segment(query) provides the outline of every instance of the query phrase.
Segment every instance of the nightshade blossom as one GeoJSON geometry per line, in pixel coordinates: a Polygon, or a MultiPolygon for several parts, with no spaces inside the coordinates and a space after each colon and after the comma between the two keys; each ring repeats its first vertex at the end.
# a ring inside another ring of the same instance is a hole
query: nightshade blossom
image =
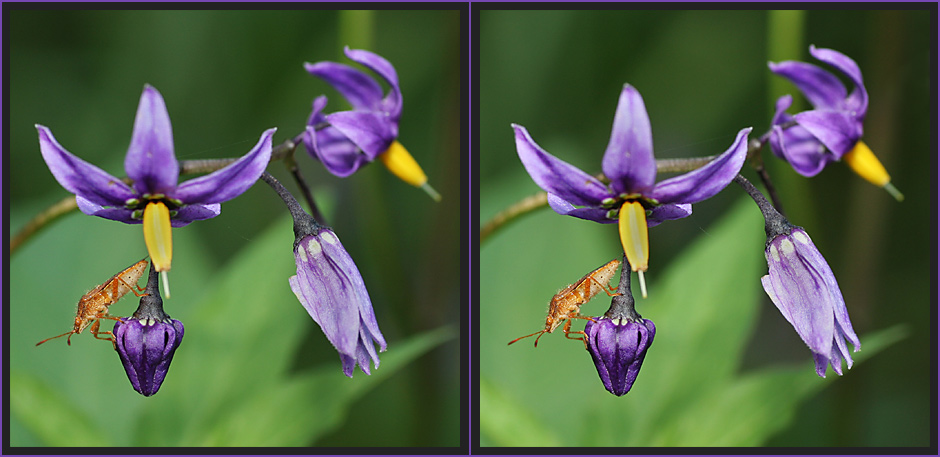
{"type": "Polygon", "coordinates": [[[622,245],[633,270],[640,273],[642,293],[646,295],[642,272],[648,269],[648,239],[647,228],[663,221],[687,217],[692,213],[691,204],[710,198],[724,188],[740,170],[746,157],[750,128],[740,129],[732,146],[705,166],[679,176],[656,182],[657,166],[653,155],[652,138],[649,120],[642,97],[633,86],[625,84],[619,98],[609,143],[600,166],[611,184],[606,185],[591,175],[551,155],[536,144],[524,127],[513,123],[517,152],[525,168],[537,185],[548,193],[548,203],[558,213],[603,223],[618,222],[622,245]]]}
{"type": "Polygon", "coordinates": [[[771,148],[775,155],[788,161],[796,172],[808,177],[814,176],[829,164],[844,159],[853,170],[868,181],[885,189],[900,201],[903,197],[890,182],[890,176],[866,144],[860,140],[863,133],[863,123],[868,109],[868,95],[864,85],[861,72],[856,62],[838,51],[810,46],[810,54],[817,59],[832,66],[851,81],[853,87],[850,94],[837,76],[813,64],[795,61],[772,62],[768,64],[771,71],[790,80],[803,93],[814,109],[791,115],[785,112],[792,105],[792,97],[786,94],[777,100],[769,141],[771,148]]]}
{"type": "Polygon", "coordinates": [[[368,51],[350,49],[346,47],[344,51],[347,57],[371,70],[384,80],[390,87],[388,94],[384,95],[382,88],[371,76],[359,70],[343,64],[327,61],[303,64],[311,75],[319,77],[334,87],[352,106],[353,110],[324,115],[323,110],[327,103],[327,96],[320,96],[314,99],[303,140],[308,152],[320,161],[330,173],[340,177],[346,177],[357,171],[361,166],[378,158],[397,176],[409,184],[424,189],[435,201],[441,198],[428,184],[426,175],[408,151],[397,141],[399,134],[399,123],[402,111],[402,96],[396,70],[385,58],[368,51]]]}
{"type": "Polygon", "coordinates": [[[146,291],[148,295],[142,297],[138,309],[132,316],[116,322],[113,329],[115,348],[119,355],[129,380],[136,391],[145,396],[151,396],[159,390],[166,376],[173,357],[183,338],[184,328],[180,321],[173,319],[163,311],[161,298],[158,291],[156,269],[152,267],[146,291]]]}
{"type": "Polygon", "coordinates": [[[630,391],[638,375],[642,364],[655,335],[655,326],[651,320],[636,317],[638,319],[601,317],[594,321],[588,321],[584,330],[588,345],[588,349],[593,359],[600,378],[608,391],[618,396],[624,395],[630,391]]]}
{"type": "Polygon", "coordinates": [[[302,209],[297,201],[275,178],[266,173],[261,176],[284,200],[294,220],[295,241],[293,247],[297,273],[288,279],[291,289],[307,312],[320,327],[324,334],[340,355],[344,374],[351,378],[357,363],[365,374],[370,374],[370,360],[377,369],[380,362],[375,347],[377,342],[381,353],[387,349],[386,341],[379,329],[370,298],[362,277],[356,265],[332,229],[322,225],[302,209]]]}
{"type": "Polygon", "coordinates": [[[262,133],[260,140],[248,153],[226,167],[204,176],[178,183],[179,167],[174,151],[172,130],[168,113],[162,96],[154,87],[146,85],[142,94],[136,116],[131,141],[125,160],[126,176],[133,181],[131,185],[70,153],[58,143],[49,128],[37,124],[42,155],[54,177],[67,190],[75,194],[78,207],[83,213],[130,224],[143,224],[146,244],[157,271],[170,270],[172,255],[172,241],[170,227],[182,227],[194,221],[212,218],[220,214],[220,203],[235,198],[252,186],[270,161],[272,137],[276,129],[269,129],[262,133]]]}
{"type": "Polygon", "coordinates": [[[825,377],[827,366],[831,366],[837,374],[842,375],[841,363],[845,358],[848,368],[852,368],[853,362],[846,344],[846,340],[852,343],[856,352],[860,349],[860,342],[853,329],[843,297],[833,272],[806,232],[800,227],[790,226],[768,240],[765,251],[769,272],[760,279],[764,289],[775,305],[813,352],[817,375],[825,377]]]}

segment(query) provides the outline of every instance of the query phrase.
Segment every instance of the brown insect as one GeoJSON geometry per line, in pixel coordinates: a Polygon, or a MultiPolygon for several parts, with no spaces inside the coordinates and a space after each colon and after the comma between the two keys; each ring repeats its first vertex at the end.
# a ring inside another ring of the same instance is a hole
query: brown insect
{"type": "Polygon", "coordinates": [[[37,346],[49,340],[68,335],[67,344],[70,345],[71,335],[81,333],[90,323],[90,332],[98,339],[109,340],[115,342],[111,331],[99,332],[101,319],[121,320],[119,318],[108,315],[108,308],[129,292],[133,292],[137,296],[148,295],[137,292],[146,289],[138,287],[138,281],[150,262],[145,258],[118,273],[97,287],[82,296],[78,303],[73,329],[69,332],[40,341],[37,346]],[[109,336],[106,338],[100,337],[101,333],[109,336]]]}
{"type": "Polygon", "coordinates": [[[580,307],[602,291],[606,292],[609,297],[621,294],[614,292],[615,288],[609,288],[609,281],[613,276],[620,264],[620,260],[615,259],[589,273],[573,284],[569,285],[559,292],[551,299],[544,329],[529,335],[518,338],[507,344],[512,344],[522,339],[536,335],[535,346],[537,347],[538,340],[544,333],[552,333],[564,320],[565,324],[563,330],[567,338],[583,341],[587,348],[587,343],[583,331],[575,332],[570,331],[572,319],[576,318],[589,320],[593,318],[580,315],[580,307]],[[569,335],[573,333],[583,336],[574,338],[569,335]]]}

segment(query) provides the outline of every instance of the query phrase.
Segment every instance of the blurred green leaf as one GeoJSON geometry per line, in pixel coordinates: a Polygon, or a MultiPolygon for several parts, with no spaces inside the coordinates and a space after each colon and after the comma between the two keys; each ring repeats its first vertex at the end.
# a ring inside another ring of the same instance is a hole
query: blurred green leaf
{"type": "Polygon", "coordinates": [[[556,436],[535,417],[521,404],[506,392],[501,390],[486,378],[481,376],[480,381],[480,401],[481,431],[494,446],[557,447],[560,443],[556,436]]]}
{"type": "MultiPolygon", "coordinates": [[[[88,412],[77,409],[72,402],[38,378],[19,370],[13,370],[10,374],[10,383],[18,387],[15,394],[10,396],[11,414],[15,416],[38,438],[50,446],[68,446],[72,447],[97,446],[109,446],[113,445],[105,431],[97,427],[95,422],[90,420],[91,412],[100,414],[104,411],[88,412]]],[[[99,395],[104,401],[104,394],[94,388],[93,395],[99,395]]]]}
{"type": "MultiPolygon", "coordinates": [[[[812,362],[794,366],[774,368],[742,376],[738,380],[706,393],[699,397],[678,416],[662,424],[648,439],[649,446],[670,446],[680,442],[684,446],[761,446],[772,436],[781,430],[793,419],[800,403],[840,378],[830,371],[828,378],[824,380],[815,375],[812,362]]],[[[856,365],[870,358],[892,344],[906,337],[907,332],[902,324],[868,335],[863,335],[864,350],[853,357],[856,365]]]]}

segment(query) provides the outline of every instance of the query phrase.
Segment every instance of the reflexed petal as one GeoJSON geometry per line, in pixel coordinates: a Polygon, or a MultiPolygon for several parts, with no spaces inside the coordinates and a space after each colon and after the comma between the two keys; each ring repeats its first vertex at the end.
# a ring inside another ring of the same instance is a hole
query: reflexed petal
{"type": "Polygon", "coordinates": [[[326,116],[322,112],[328,102],[328,97],[322,95],[315,98],[312,103],[312,110],[307,122],[307,126],[315,126],[326,121],[326,116]]]}
{"type": "Polygon", "coordinates": [[[811,133],[799,125],[793,126],[785,130],[775,124],[771,133],[770,140],[771,148],[777,156],[786,160],[800,174],[807,177],[815,176],[827,165],[836,160],[835,155],[828,153],[824,145],[817,140],[811,133]]]}
{"type": "Polygon", "coordinates": [[[134,187],[140,194],[149,193],[169,193],[178,183],[179,166],[174,153],[172,129],[164,100],[160,93],[150,85],[146,85],[142,94],[136,116],[132,138],[125,160],[125,170],[128,177],[134,181],[134,187]]]}
{"type": "Polygon", "coordinates": [[[687,217],[692,214],[692,204],[665,204],[653,208],[651,212],[647,217],[647,221],[648,227],[653,227],[665,221],[678,219],[687,217]]]}
{"type": "Polygon", "coordinates": [[[587,220],[603,223],[617,223],[617,218],[607,218],[608,210],[600,208],[588,207],[576,208],[568,202],[553,194],[549,193],[547,196],[549,206],[557,213],[563,215],[567,215],[587,220]]]}
{"type": "Polygon", "coordinates": [[[747,155],[748,143],[748,135],[752,128],[745,128],[738,132],[736,140],[729,149],[703,167],[681,175],[657,183],[648,196],[657,200],[661,203],[695,203],[711,197],[726,187],[739,172],[747,155]]]}
{"type": "Polygon", "coordinates": [[[379,84],[369,75],[359,70],[343,64],[326,61],[312,64],[304,63],[305,68],[309,73],[322,79],[334,87],[350,104],[354,109],[369,110],[379,110],[382,104],[383,92],[379,84]]]}
{"type": "Polygon", "coordinates": [[[267,166],[271,155],[271,140],[276,129],[272,128],[265,131],[253,149],[233,163],[221,169],[204,176],[187,181],[182,184],[173,192],[168,195],[187,204],[205,204],[220,203],[234,198],[243,193],[255,183],[267,166]]]}
{"type": "Polygon", "coordinates": [[[831,151],[838,158],[847,153],[857,143],[862,133],[860,124],[854,118],[844,111],[833,111],[814,110],[799,113],[794,116],[799,125],[806,129],[831,151]]]}
{"type": "Polygon", "coordinates": [[[857,113],[856,117],[859,121],[863,120],[867,110],[868,100],[868,96],[863,83],[862,74],[858,66],[855,61],[841,53],[832,49],[818,48],[810,45],[810,54],[817,59],[826,63],[836,68],[852,80],[855,87],[844,102],[843,108],[857,113]]]}
{"type": "Polygon", "coordinates": [[[390,85],[390,91],[387,97],[382,103],[382,111],[390,114],[393,121],[397,123],[400,117],[402,104],[402,98],[397,74],[393,66],[384,58],[374,53],[364,50],[355,50],[351,49],[347,46],[344,50],[347,57],[356,62],[365,66],[383,78],[390,85]]]}
{"type": "Polygon", "coordinates": [[[43,158],[56,180],[68,191],[96,205],[105,206],[116,206],[123,207],[126,200],[137,196],[135,192],[120,180],[97,167],[75,156],[63,148],[56,140],[48,128],[37,124],[41,153],[43,158]]]}
{"type": "Polygon", "coordinates": [[[367,157],[369,161],[373,160],[380,154],[386,151],[393,141],[397,138],[398,132],[397,125],[386,115],[376,112],[346,111],[331,114],[327,116],[329,123],[362,150],[367,157]]]}
{"type": "Polygon", "coordinates": [[[219,215],[221,206],[218,202],[213,204],[192,204],[179,208],[176,216],[171,218],[171,226],[175,228],[185,226],[193,221],[209,219],[219,215]]]}
{"type": "Polygon", "coordinates": [[[656,164],[654,158],[650,122],[643,100],[637,90],[627,83],[621,93],[614,119],[610,140],[602,161],[602,169],[606,177],[610,179],[612,187],[616,193],[637,193],[646,191],[654,184],[656,175],[656,164]]]}
{"type": "Polygon", "coordinates": [[[142,223],[140,219],[133,219],[132,216],[133,211],[120,207],[103,207],[87,200],[80,196],[76,196],[76,202],[79,209],[82,213],[130,224],[137,224],[142,223]]]}
{"type": "Polygon", "coordinates": [[[836,109],[842,108],[846,94],[846,89],[840,80],[831,73],[815,65],[803,62],[793,61],[786,61],[778,63],[770,62],[768,65],[771,71],[790,80],[799,89],[815,108],[836,109]]]}
{"type": "Polygon", "coordinates": [[[311,126],[307,126],[303,139],[306,148],[316,159],[320,161],[331,174],[340,177],[348,177],[369,161],[369,158],[354,144],[334,127],[328,127],[317,131],[311,126]]]}
{"type": "Polygon", "coordinates": [[[771,125],[778,125],[789,121],[793,118],[785,112],[792,104],[792,97],[788,94],[780,97],[775,104],[775,113],[772,119],[771,125]]]}
{"type": "Polygon", "coordinates": [[[609,189],[592,176],[544,151],[533,141],[525,128],[513,123],[517,152],[525,168],[537,185],[550,194],[554,194],[558,197],[575,205],[586,206],[598,206],[602,200],[612,196],[609,189]]]}

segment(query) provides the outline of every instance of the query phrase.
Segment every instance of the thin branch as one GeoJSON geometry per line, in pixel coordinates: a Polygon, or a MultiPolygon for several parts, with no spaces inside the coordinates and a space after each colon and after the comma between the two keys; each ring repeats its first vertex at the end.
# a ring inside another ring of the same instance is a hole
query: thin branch
{"type": "Polygon", "coordinates": [[[54,221],[76,209],[77,209],[76,197],[73,194],[59,201],[40,213],[32,219],[14,235],[10,242],[10,252],[11,254],[24,243],[54,221]]]}

